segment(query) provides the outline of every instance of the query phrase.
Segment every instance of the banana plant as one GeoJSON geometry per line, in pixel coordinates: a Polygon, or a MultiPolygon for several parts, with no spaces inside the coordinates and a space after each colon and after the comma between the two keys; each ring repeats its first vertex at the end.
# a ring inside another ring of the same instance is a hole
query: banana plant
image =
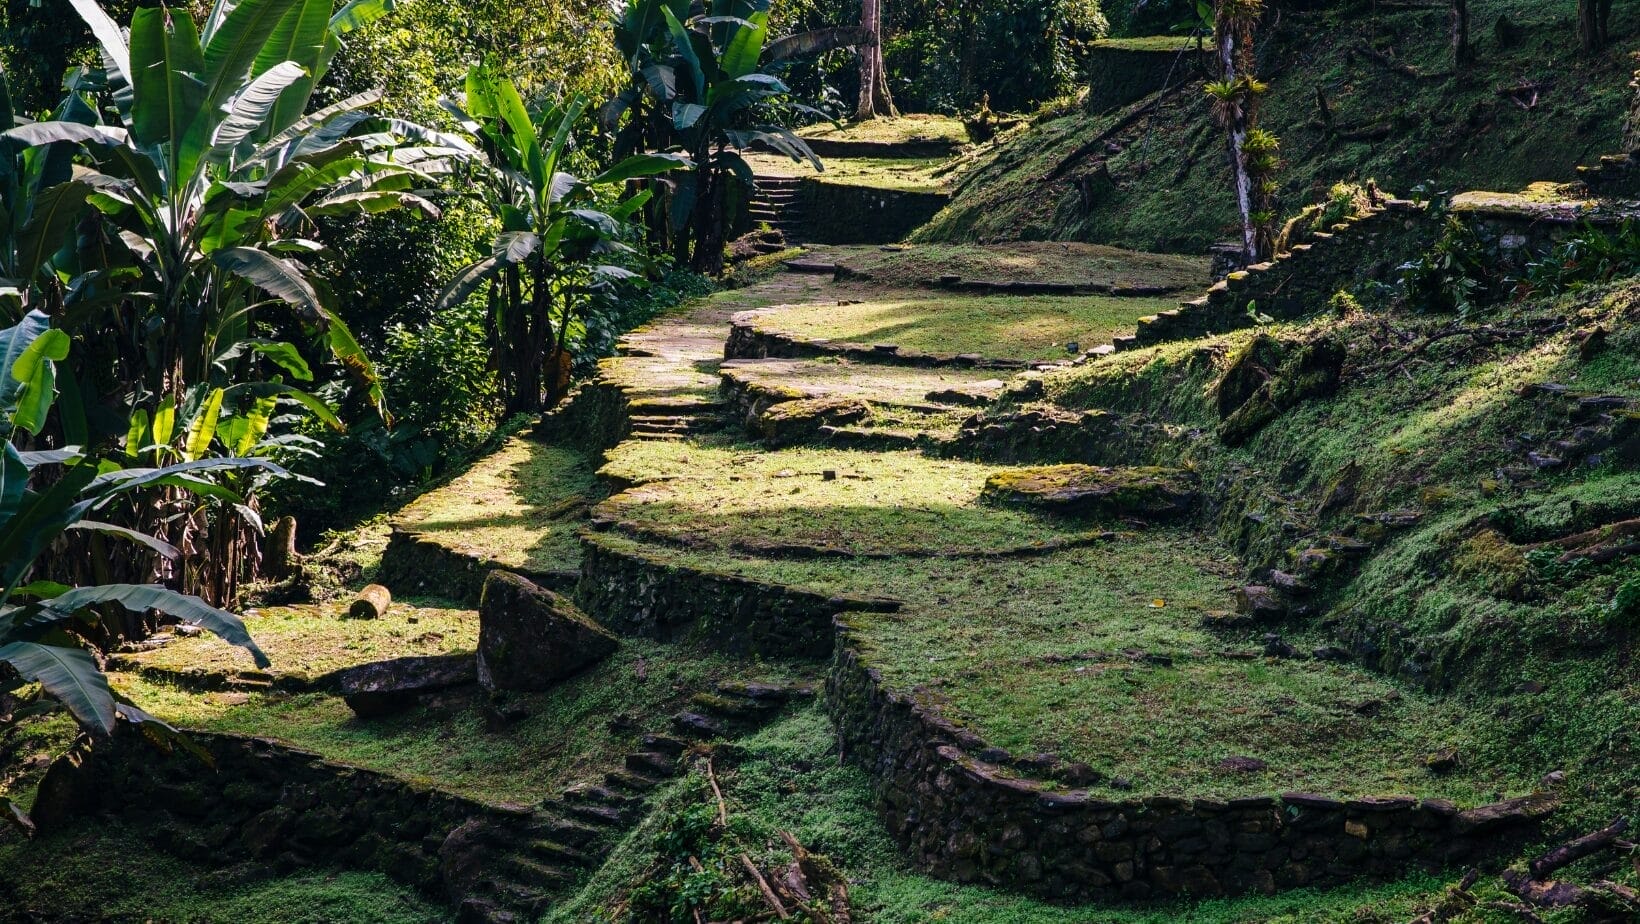
{"type": "MultiPolygon", "coordinates": [[[[791,95],[785,83],[762,68],[771,0],[709,0],[700,16],[689,17],[690,4],[681,0],[637,0],[617,20],[617,43],[629,62],[630,86],[601,110],[607,128],[627,123],[617,137],[628,145],[660,144],[654,114],[665,113],[666,149],[680,149],[695,164],[690,174],[677,178],[668,203],[669,231],[675,254],[699,272],[720,274],[730,221],[753,192],[755,176],[743,153],[755,147],[768,148],[823,170],[821,162],[801,136],[761,118],[769,103],[791,95]]],[[[824,114],[798,103],[790,106],[824,118],[824,114]]]]}
{"type": "Polygon", "coordinates": [[[563,169],[572,148],[575,128],[589,104],[580,96],[563,105],[528,106],[513,84],[484,65],[475,65],[466,76],[464,98],[441,101],[482,151],[482,198],[500,226],[489,255],[464,268],[441,295],[436,311],[461,303],[483,289],[488,289],[488,328],[509,413],[534,411],[557,402],[567,383],[569,337],[583,325],[588,295],[617,280],[637,280],[637,275],[615,263],[634,251],[621,241],[621,225],[651,198],[647,189],[606,211],[600,203],[611,200],[627,181],[687,168],[689,161],[681,154],[661,153],[632,156],[585,180],[563,169]]]}
{"type": "Polygon", "coordinates": [[[10,679],[0,675],[0,691],[33,681],[64,705],[84,728],[98,734],[111,734],[119,717],[140,724],[152,718],[115,695],[87,646],[100,618],[99,609],[114,606],[137,612],[156,611],[207,630],[248,651],[259,667],[269,663],[237,616],[159,585],[126,584],[74,587],[35,578],[54,545],[73,532],[95,532],[136,543],[169,557],[180,553],[161,539],[99,520],[99,512],[124,495],[163,486],[214,493],[225,490],[200,477],[208,472],[234,468],[279,469],[266,461],[245,459],[200,460],[161,468],[105,470],[80,447],[31,452],[19,449],[19,439],[37,431],[52,403],[56,365],[66,359],[71,341],[42,311],[31,311],[15,326],[0,331],[0,430],[5,433],[0,459],[0,660],[11,669],[10,679]]]}

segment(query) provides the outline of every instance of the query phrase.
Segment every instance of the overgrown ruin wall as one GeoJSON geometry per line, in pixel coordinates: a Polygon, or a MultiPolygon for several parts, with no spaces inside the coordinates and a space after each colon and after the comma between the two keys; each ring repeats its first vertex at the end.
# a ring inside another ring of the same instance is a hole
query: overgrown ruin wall
{"type": "Polygon", "coordinates": [[[1213,896],[1342,883],[1364,876],[1389,877],[1413,867],[1436,868],[1499,852],[1529,834],[1554,805],[1550,797],[1529,797],[1463,811],[1444,801],[1389,797],[1343,801],[1298,792],[1224,800],[1157,797],[1110,802],[1079,790],[1059,789],[1021,775],[971,732],[942,718],[922,696],[888,690],[851,643],[846,623],[839,623],[838,646],[828,684],[828,705],[847,756],[869,774],[886,827],[921,869],[954,882],[1007,886],[1049,899],[1108,901],[1183,896],[1213,896]]]}
{"type": "Polygon", "coordinates": [[[929,221],[949,202],[947,193],[883,189],[821,180],[805,180],[802,185],[803,229],[806,242],[818,244],[888,244],[898,242],[929,221]]]}

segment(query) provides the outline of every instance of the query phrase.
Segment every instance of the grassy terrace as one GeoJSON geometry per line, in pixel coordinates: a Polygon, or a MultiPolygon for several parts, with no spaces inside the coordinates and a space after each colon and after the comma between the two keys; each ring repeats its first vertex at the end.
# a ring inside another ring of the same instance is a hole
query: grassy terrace
{"type": "MultiPolygon", "coordinates": [[[[345,619],[347,601],[313,606],[271,607],[244,613],[246,626],[274,664],[266,673],[301,686],[337,670],[388,658],[448,654],[475,649],[479,625],[475,614],[438,600],[396,600],[383,618],[371,620],[345,619]]],[[[255,669],[249,654],[210,634],[176,640],[160,649],[118,657],[116,668],[129,671],[151,671],[181,678],[208,674],[229,677],[255,669]]]]}
{"type": "Polygon", "coordinates": [[[1478,803],[1528,782],[1496,776],[1437,778],[1422,767],[1425,756],[1444,747],[1468,747],[1477,737],[1465,710],[1349,667],[1311,661],[1266,661],[1253,637],[1228,641],[1199,627],[1203,611],[1227,608],[1238,565],[1220,545],[1182,528],[1130,529],[1102,542],[1031,557],[784,560],[746,553],[760,544],[815,544],[861,555],[921,549],[948,556],[1074,536],[1087,526],[983,507],[976,501],[988,467],[891,454],[797,451],[751,455],[726,447],[701,449],[673,446],[623,449],[611,463],[626,477],[663,479],[611,500],[608,507],[638,527],[599,539],[620,548],[655,547],[632,536],[652,533],[693,539],[700,547],[680,552],[669,542],[660,553],[687,566],[735,573],[828,592],[888,594],[907,604],[899,614],[856,616],[857,636],[871,663],[897,688],[925,687],[952,717],[969,724],[990,742],[1022,755],[1046,750],[1132,782],[1138,794],[1232,795],[1297,789],[1347,795],[1409,793],[1478,803]],[[1231,756],[1252,756],[1269,764],[1261,773],[1225,773],[1218,764],[1231,756]]]}
{"type": "Polygon", "coordinates": [[[754,154],[746,158],[758,176],[791,177],[807,177],[825,182],[906,192],[947,192],[950,186],[950,176],[940,174],[939,170],[946,162],[946,158],[822,157],[824,170],[818,172],[809,161],[795,161],[782,155],[754,154]]]}
{"type": "Polygon", "coordinates": [[[840,358],[824,357],[810,360],[774,359],[728,361],[722,365],[723,372],[737,381],[756,387],[792,390],[811,397],[828,396],[859,398],[876,403],[906,405],[928,405],[930,393],[957,391],[980,398],[998,395],[1006,384],[995,371],[975,371],[947,368],[930,369],[855,362],[840,358]]]}
{"type": "MultiPolygon", "coordinates": [[[[615,655],[548,692],[508,697],[530,714],[500,734],[488,734],[480,710],[487,696],[474,687],[452,691],[404,714],[364,722],[356,719],[341,698],[324,694],[197,693],[130,674],[115,674],[116,688],[159,717],[186,729],[271,737],[336,760],[414,780],[477,799],[532,803],[573,783],[599,777],[637,747],[642,732],[664,730],[665,718],[682,707],[689,697],[727,679],[791,679],[791,672],[779,665],[753,664],[627,638],[615,655]],[[624,715],[632,724],[611,723],[624,715]]],[[[303,643],[310,651],[331,645],[342,658],[348,641],[329,630],[333,624],[317,623],[303,643]]]]}
{"type": "MultiPolygon", "coordinates": [[[[1160,35],[1156,36],[1122,37],[1100,39],[1092,43],[1092,48],[1139,52],[1178,52],[1187,48],[1194,49],[1197,43],[1197,38],[1186,35],[1160,35]]],[[[1202,40],[1210,50],[1213,46],[1213,38],[1209,36],[1202,40]]]]}
{"type": "Polygon", "coordinates": [[[839,291],[850,304],[811,304],[773,310],[759,318],[759,326],[803,339],[872,344],[894,344],[906,349],[945,354],[973,353],[995,358],[1046,360],[1066,358],[1066,343],[1078,342],[1084,350],[1111,340],[1117,334],[1130,333],[1138,318],[1176,305],[1173,299],[1097,296],[954,296],[922,291],[900,293],[878,290],[852,292],[841,285],[839,291]]]}
{"type": "Polygon", "coordinates": [[[446,486],[427,494],[403,510],[396,522],[401,529],[461,553],[509,567],[535,572],[574,570],[580,563],[580,547],[575,535],[583,510],[597,499],[597,486],[587,459],[575,450],[521,438],[509,441],[500,451],[482,460],[446,486]]]}
{"type": "Polygon", "coordinates": [[[909,245],[896,251],[879,248],[815,248],[817,255],[832,259],[854,271],[868,273],[875,282],[893,285],[913,285],[948,274],[968,280],[1073,284],[1088,286],[1161,286],[1185,289],[1196,287],[1204,289],[1210,284],[1208,259],[1202,257],[1135,252],[1101,245],[1069,242],[1022,242],[992,245],[939,243],[909,245]]]}
{"type": "Polygon", "coordinates": [[[818,123],[799,130],[800,136],[824,141],[881,144],[895,144],[941,142],[959,145],[968,144],[967,132],[960,118],[931,114],[909,114],[895,118],[882,118],[846,124],[840,127],[831,123],[818,123]]]}

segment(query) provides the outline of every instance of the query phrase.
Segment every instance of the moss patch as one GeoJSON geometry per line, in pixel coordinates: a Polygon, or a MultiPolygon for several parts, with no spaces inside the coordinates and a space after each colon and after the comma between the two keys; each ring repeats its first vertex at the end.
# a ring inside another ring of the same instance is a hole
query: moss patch
{"type": "Polygon", "coordinates": [[[1196,494],[1189,474],[1180,470],[1151,467],[1133,468],[1107,468],[1073,464],[1002,471],[987,478],[982,497],[992,503],[1032,508],[1048,512],[1081,517],[1118,517],[1167,518],[1184,514],[1194,505],[1196,494]]]}
{"type": "Polygon", "coordinates": [[[441,489],[430,492],[404,509],[396,521],[397,528],[464,556],[533,572],[571,571],[579,565],[579,547],[575,534],[586,508],[599,498],[599,489],[586,456],[570,448],[516,438],[441,489]]]}
{"type": "Polygon", "coordinates": [[[849,304],[795,306],[771,311],[759,317],[759,326],[803,339],[887,345],[946,355],[971,353],[993,358],[1044,360],[1067,358],[1067,344],[1075,342],[1084,350],[1131,331],[1138,318],[1172,306],[1169,300],[1099,296],[1050,297],[989,296],[938,296],[924,292],[909,292],[902,295],[873,293],[849,304]]]}
{"type": "Polygon", "coordinates": [[[881,118],[845,123],[840,127],[831,123],[818,123],[799,130],[801,137],[839,142],[865,142],[879,144],[895,144],[941,142],[956,145],[966,144],[968,140],[967,131],[960,119],[934,114],[908,114],[895,118],[881,118]]]}
{"type": "Polygon", "coordinates": [[[542,694],[511,694],[506,701],[529,715],[496,732],[489,732],[481,710],[489,698],[475,687],[449,691],[404,714],[367,721],[358,720],[340,698],[322,694],[197,694],[128,674],[115,676],[116,688],[157,716],[183,728],[274,738],[334,759],[487,801],[535,802],[575,782],[598,779],[637,747],[640,733],[664,729],[668,717],[696,694],[728,679],[792,679],[792,672],[779,665],[756,665],[629,638],[613,656],[542,694]]]}

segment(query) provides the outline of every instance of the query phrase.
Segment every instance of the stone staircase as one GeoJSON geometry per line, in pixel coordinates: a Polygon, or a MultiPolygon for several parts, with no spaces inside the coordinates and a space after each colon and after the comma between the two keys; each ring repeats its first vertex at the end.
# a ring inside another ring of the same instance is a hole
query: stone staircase
{"type": "Polygon", "coordinates": [[[658,441],[678,441],[722,429],[725,406],[722,402],[686,398],[647,400],[640,406],[634,406],[629,417],[629,439],[658,441]]]}
{"type": "MultiPolygon", "coordinates": [[[[755,190],[749,211],[752,221],[757,224],[766,224],[783,235],[788,245],[802,242],[804,234],[805,217],[801,194],[801,179],[792,177],[756,176],[755,190]]],[[[768,244],[759,244],[761,252],[771,253],[783,248],[768,244]]]]}
{"type": "Polygon", "coordinates": [[[776,717],[788,705],[815,697],[814,685],[782,685],[754,682],[723,682],[712,693],[698,693],[670,722],[678,735],[644,734],[638,750],[626,755],[621,768],[606,772],[601,783],[587,783],[568,788],[560,797],[545,799],[538,808],[518,807],[516,819],[512,824],[471,824],[450,835],[459,847],[440,851],[446,879],[468,880],[457,918],[458,924],[506,924],[539,918],[567,888],[576,885],[601,866],[618,843],[646,814],[649,794],[688,769],[690,758],[712,743],[751,733],[776,717]]]}

